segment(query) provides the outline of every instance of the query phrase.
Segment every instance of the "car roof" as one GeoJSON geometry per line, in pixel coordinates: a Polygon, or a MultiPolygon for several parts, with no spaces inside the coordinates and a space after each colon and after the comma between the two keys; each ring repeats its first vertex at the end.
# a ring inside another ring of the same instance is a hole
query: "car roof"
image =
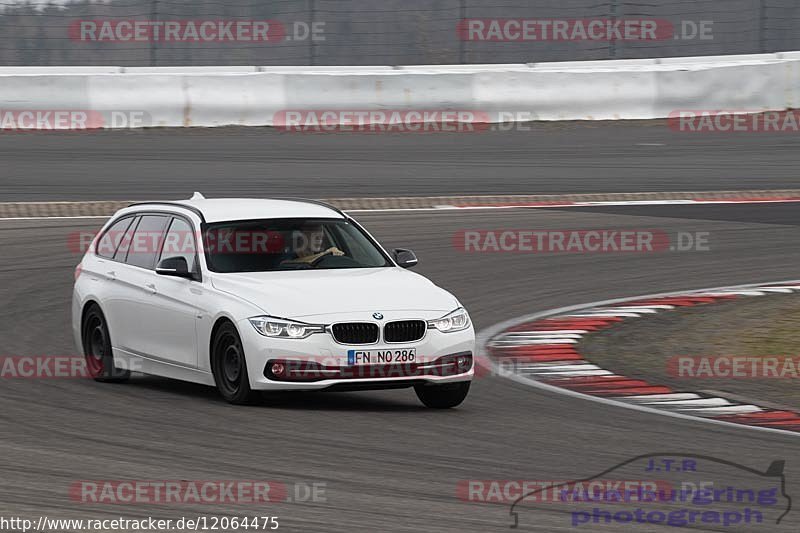
{"type": "Polygon", "coordinates": [[[298,199],[254,199],[232,198],[207,199],[196,193],[191,199],[171,202],[149,202],[134,204],[138,208],[161,205],[184,206],[198,214],[208,223],[243,220],[287,218],[344,218],[343,213],[336,208],[314,200],[298,199]]]}

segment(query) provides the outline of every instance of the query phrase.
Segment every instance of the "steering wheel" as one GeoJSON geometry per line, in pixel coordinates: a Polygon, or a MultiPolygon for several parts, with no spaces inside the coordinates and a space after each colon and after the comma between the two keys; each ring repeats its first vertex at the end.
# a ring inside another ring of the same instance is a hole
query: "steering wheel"
{"type": "Polygon", "coordinates": [[[319,262],[330,255],[334,253],[334,249],[328,249],[321,255],[309,263],[308,264],[313,267],[316,267],[319,262]]]}

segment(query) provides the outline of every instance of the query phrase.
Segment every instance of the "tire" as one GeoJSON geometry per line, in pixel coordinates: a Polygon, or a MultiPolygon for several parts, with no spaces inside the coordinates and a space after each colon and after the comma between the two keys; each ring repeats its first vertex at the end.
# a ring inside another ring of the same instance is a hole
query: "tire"
{"type": "Polygon", "coordinates": [[[254,403],[258,397],[258,393],[251,391],[245,356],[240,337],[234,325],[227,321],[217,329],[212,342],[212,371],[218,390],[225,400],[232,404],[242,405],[254,403]]]}
{"type": "Polygon", "coordinates": [[[87,370],[90,377],[99,382],[118,383],[127,381],[130,376],[130,370],[115,368],[111,340],[106,321],[102,312],[98,305],[92,304],[85,314],[82,323],[82,341],[87,370]]]}
{"type": "Polygon", "coordinates": [[[471,385],[470,381],[438,385],[418,385],[414,388],[417,395],[421,402],[426,406],[430,408],[441,409],[446,409],[455,407],[461,404],[467,396],[471,385]]]}

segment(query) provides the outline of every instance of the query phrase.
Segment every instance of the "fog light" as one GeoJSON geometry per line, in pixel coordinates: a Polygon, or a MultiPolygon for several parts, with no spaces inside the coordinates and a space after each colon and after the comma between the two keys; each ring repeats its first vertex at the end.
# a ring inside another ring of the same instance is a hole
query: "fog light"
{"type": "Polygon", "coordinates": [[[461,356],[463,357],[459,357],[456,359],[456,363],[459,368],[467,367],[468,366],[470,361],[469,358],[465,357],[461,356]]]}
{"type": "Polygon", "coordinates": [[[276,376],[283,376],[284,373],[286,369],[283,363],[274,363],[271,367],[271,373],[276,376]]]}

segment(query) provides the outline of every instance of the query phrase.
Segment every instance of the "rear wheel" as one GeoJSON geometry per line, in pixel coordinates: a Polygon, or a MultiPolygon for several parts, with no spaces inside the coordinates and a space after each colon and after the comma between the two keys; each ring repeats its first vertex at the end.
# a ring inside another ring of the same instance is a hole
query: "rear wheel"
{"type": "Polygon", "coordinates": [[[419,385],[415,386],[415,391],[418,397],[424,405],[430,408],[445,409],[455,407],[461,404],[467,396],[471,385],[470,381],[436,385],[419,385]]]}
{"type": "Polygon", "coordinates": [[[251,390],[247,370],[245,355],[238,332],[232,323],[227,322],[219,327],[215,334],[212,344],[212,370],[218,390],[227,401],[233,404],[247,404],[252,403],[258,398],[257,393],[251,390]]]}
{"type": "Polygon", "coordinates": [[[129,379],[130,375],[129,370],[116,368],[114,364],[111,341],[108,329],[103,313],[96,304],[92,304],[84,316],[82,327],[82,340],[86,364],[89,376],[100,382],[123,382],[129,379]]]}

